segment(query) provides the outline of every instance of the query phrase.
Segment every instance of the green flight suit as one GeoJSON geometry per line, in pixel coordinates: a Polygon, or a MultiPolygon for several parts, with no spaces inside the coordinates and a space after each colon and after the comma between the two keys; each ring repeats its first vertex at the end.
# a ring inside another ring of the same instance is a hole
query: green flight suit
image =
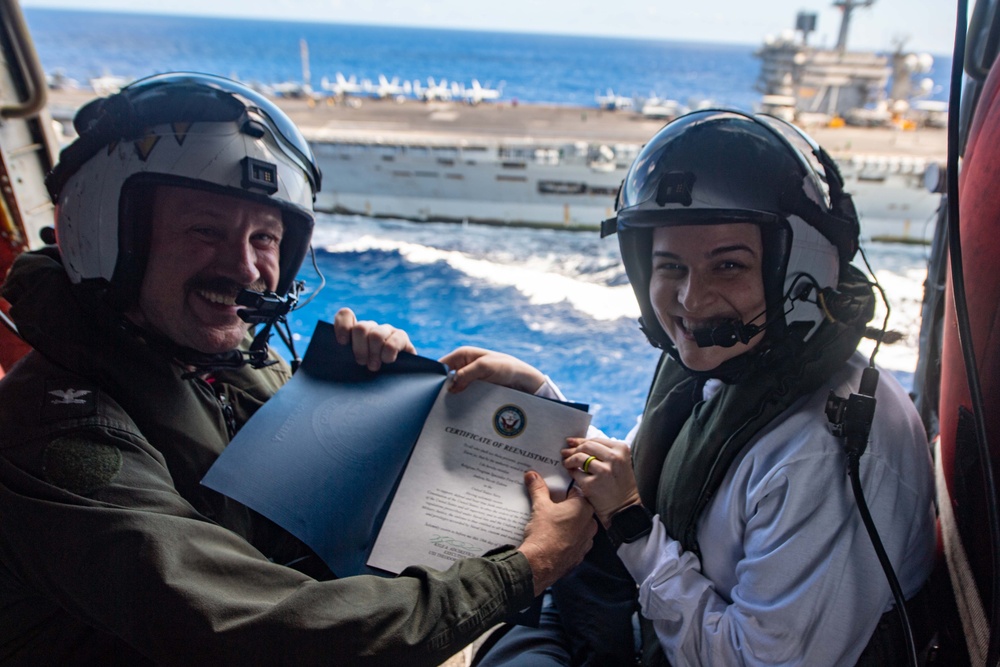
{"type": "Polygon", "coordinates": [[[23,336],[36,348],[0,381],[0,663],[41,665],[112,664],[219,665],[437,665],[491,626],[532,601],[532,575],[524,555],[512,549],[459,562],[445,572],[413,567],[392,579],[369,576],[334,579],[311,551],[282,529],[238,503],[200,486],[199,480],[231,438],[229,431],[242,425],[289,377],[287,365],[219,372],[208,378],[182,379],[184,370],[125,329],[113,327],[81,305],[53,251],[21,256],[3,287],[23,336]]]}

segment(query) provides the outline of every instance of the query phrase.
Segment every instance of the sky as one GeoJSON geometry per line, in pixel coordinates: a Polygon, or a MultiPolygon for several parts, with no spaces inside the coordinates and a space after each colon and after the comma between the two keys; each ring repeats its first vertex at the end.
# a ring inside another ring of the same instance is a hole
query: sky
{"type": "MultiPolygon", "coordinates": [[[[20,0],[23,7],[52,7],[90,10],[165,13],[182,15],[294,20],[300,21],[467,29],[699,41],[759,44],[767,35],[777,35],[793,26],[798,11],[817,13],[817,31],[809,39],[816,46],[831,46],[836,43],[841,13],[830,0],[544,0],[299,0],[277,3],[272,0],[173,0],[169,3],[140,3],[135,0],[20,0]]],[[[944,55],[953,51],[956,0],[875,0],[874,5],[856,10],[852,16],[849,47],[858,49],[891,50],[902,39],[906,50],[944,55]]]]}

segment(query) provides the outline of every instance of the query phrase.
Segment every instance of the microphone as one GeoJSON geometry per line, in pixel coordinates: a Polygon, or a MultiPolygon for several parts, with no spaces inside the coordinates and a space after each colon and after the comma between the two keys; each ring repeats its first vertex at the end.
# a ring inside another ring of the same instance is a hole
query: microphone
{"type": "MultiPolygon", "coordinates": [[[[287,325],[286,314],[295,308],[298,298],[300,284],[296,282],[284,297],[268,290],[261,292],[244,288],[235,298],[236,304],[244,307],[237,311],[237,315],[245,322],[256,325],[260,323],[264,325],[255,336],[248,351],[243,353],[248,363],[255,368],[263,368],[277,362],[268,359],[267,347],[272,328],[276,328],[294,355],[294,350],[290,343],[290,331],[287,338],[275,327],[280,323],[287,325]]],[[[293,362],[293,370],[298,364],[293,362]]]]}
{"type": "MultiPolygon", "coordinates": [[[[792,311],[792,307],[785,309],[784,304],[796,301],[808,301],[807,297],[813,290],[818,288],[814,282],[795,291],[795,284],[790,288],[781,303],[771,308],[767,308],[752,319],[748,324],[737,318],[731,318],[720,323],[715,326],[691,331],[696,343],[700,347],[707,347],[718,346],[726,348],[732,347],[738,343],[747,344],[754,337],[759,334],[780,315],[787,315],[792,311]],[[765,322],[761,325],[752,324],[761,317],[765,317],[765,322]]],[[[827,298],[838,293],[832,288],[824,288],[823,292],[828,292],[827,298]]]]}
{"type": "Polygon", "coordinates": [[[692,333],[696,343],[700,347],[707,347],[718,346],[726,348],[732,347],[737,343],[747,344],[752,338],[761,332],[764,328],[750,323],[744,323],[738,319],[731,319],[716,326],[708,328],[693,330],[692,333]]]}
{"type": "Polygon", "coordinates": [[[271,291],[258,292],[250,289],[244,289],[235,297],[236,304],[245,307],[237,311],[238,316],[249,324],[267,323],[274,324],[290,312],[296,304],[297,296],[290,291],[286,296],[282,297],[271,291]]]}

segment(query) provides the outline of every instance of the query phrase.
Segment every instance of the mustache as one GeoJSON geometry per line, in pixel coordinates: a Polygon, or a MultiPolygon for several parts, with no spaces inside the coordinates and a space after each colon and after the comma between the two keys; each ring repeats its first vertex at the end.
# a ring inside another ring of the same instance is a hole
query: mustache
{"type": "Polygon", "coordinates": [[[221,276],[209,277],[199,277],[197,276],[188,281],[188,290],[201,290],[235,297],[245,289],[260,292],[264,292],[269,291],[269,287],[263,280],[259,279],[249,284],[241,283],[221,276]]]}

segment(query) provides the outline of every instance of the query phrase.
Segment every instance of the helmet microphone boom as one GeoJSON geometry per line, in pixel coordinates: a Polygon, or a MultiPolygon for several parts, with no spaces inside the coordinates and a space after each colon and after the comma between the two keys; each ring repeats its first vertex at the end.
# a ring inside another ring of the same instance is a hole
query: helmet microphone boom
{"type": "Polygon", "coordinates": [[[698,346],[702,348],[716,346],[727,348],[732,347],[738,343],[746,344],[764,328],[753,324],[744,324],[740,319],[733,319],[713,327],[693,330],[692,333],[698,346]]]}

